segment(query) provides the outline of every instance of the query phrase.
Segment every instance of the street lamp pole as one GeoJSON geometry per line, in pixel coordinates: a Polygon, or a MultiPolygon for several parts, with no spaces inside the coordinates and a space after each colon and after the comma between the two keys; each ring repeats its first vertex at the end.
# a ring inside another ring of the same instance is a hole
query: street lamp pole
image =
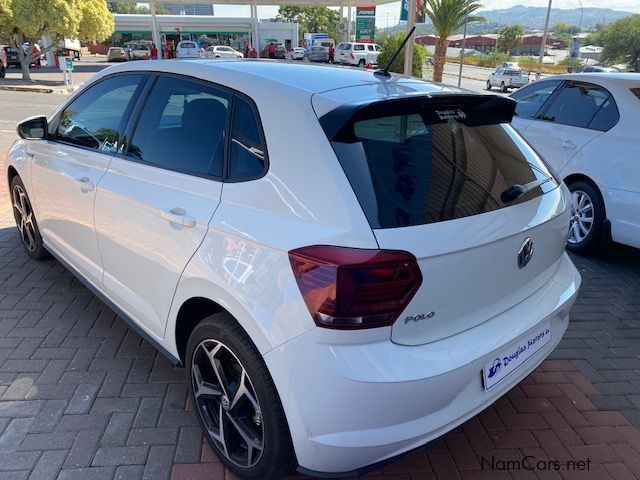
{"type": "Polygon", "coordinates": [[[578,0],[581,10],[580,19],[579,23],[577,36],[578,50],[578,58],[580,58],[580,47],[581,43],[580,39],[581,27],[583,19],[583,15],[584,11],[582,1],[578,0]]]}
{"type": "Polygon", "coordinates": [[[546,43],[548,33],[548,29],[551,10],[552,4],[552,0],[549,0],[546,16],[543,36],[540,48],[539,60],[539,64],[542,65],[546,43]]]}
{"type": "Polygon", "coordinates": [[[463,64],[464,55],[465,51],[466,39],[468,20],[468,15],[469,11],[467,6],[467,10],[465,16],[465,20],[463,34],[462,47],[460,53],[460,57],[459,70],[457,86],[460,87],[461,83],[463,64]]]}

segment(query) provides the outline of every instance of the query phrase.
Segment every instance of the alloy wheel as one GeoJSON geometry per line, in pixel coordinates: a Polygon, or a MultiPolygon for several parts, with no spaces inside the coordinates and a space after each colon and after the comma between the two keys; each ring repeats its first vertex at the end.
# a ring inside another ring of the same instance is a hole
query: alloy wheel
{"type": "Polygon", "coordinates": [[[28,198],[24,190],[21,185],[15,184],[12,191],[13,199],[13,205],[15,221],[24,245],[29,252],[33,252],[36,247],[36,227],[33,212],[28,198]]]}
{"type": "Polygon", "coordinates": [[[584,241],[589,234],[592,228],[594,220],[594,214],[593,203],[590,197],[583,190],[576,190],[572,192],[572,201],[571,216],[568,242],[572,244],[578,244],[584,241]]]}
{"type": "Polygon", "coordinates": [[[222,455],[240,468],[251,468],[259,462],[264,450],[264,428],[260,405],[249,375],[239,360],[229,348],[220,341],[211,339],[202,341],[196,348],[192,356],[191,378],[196,408],[205,426],[205,430],[222,455]]]}

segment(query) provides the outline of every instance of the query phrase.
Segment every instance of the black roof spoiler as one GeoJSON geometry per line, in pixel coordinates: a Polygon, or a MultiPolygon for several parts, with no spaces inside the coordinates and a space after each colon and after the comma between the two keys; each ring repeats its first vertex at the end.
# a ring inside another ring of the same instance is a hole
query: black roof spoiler
{"type": "Polygon", "coordinates": [[[452,119],[469,126],[474,126],[506,123],[510,123],[514,115],[516,103],[513,99],[496,95],[480,94],[432,94],[391,98],[377,101],[366,101],[343,104],[319,118],[320,123],[328,138],[333,141],[345,136],[352,137],[353,125],[356,121],[387,116],[394,116],[413,113],[419,113],[425,116],[428,123],[444,123],[452,119]]]}

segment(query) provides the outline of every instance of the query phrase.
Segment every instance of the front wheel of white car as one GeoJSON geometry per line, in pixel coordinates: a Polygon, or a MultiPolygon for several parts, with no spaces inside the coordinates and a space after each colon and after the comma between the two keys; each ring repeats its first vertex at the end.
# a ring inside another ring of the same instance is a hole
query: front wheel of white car
{"type": "Polygon", "coordinates": [[[295,465],[295,457],[286,420],[277,391],[269,373],[258,351],[244,331],[228,313],[218,313],[207,318],[196,326],[189,338],[185,359],[190,395],[201,425],[211,447],[226,467],[239,477],[250,479],[280,478],[290,472],[295,465]]]}
{"type": "Polygon", "coordinates": [[[592,253],[598,250],[601,245],[601,239],[605,217],[604,204],[599,191],[591,183],[584,181],[577,181],[568,185],[572,197],[571,216],[569,233],[567,241],[567,248],[571,251],[582,255],[592,253]]]}
{"type": "Polygon", "coordinates": [[[491,90],[492,86],[489,80],[487,80],[486,85],[486,90],[491,90]]]}
{"type": "Polygon", "coordinates": [[[49,258],[49,254],[45,248],[32,207],[31,203],[23,183],[19,176],[15,176],[11,181],[10,187],[14,218],[23,245],[28,255],[37,260],[44,260],[49,258]]]}

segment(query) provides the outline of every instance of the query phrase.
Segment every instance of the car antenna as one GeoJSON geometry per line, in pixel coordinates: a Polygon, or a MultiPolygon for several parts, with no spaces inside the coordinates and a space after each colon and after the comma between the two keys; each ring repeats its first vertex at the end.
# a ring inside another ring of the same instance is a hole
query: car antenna
{"type": "Polygon", "coordinates": [[[378,76],[390,77],[389,69],[397,57],[404,47],[407,42],[414,32],[416,27],[414,25],[409,32],[398,49],[392,56],[385,66],[381,69],[374,71],[374,74],[378,76]]]}

